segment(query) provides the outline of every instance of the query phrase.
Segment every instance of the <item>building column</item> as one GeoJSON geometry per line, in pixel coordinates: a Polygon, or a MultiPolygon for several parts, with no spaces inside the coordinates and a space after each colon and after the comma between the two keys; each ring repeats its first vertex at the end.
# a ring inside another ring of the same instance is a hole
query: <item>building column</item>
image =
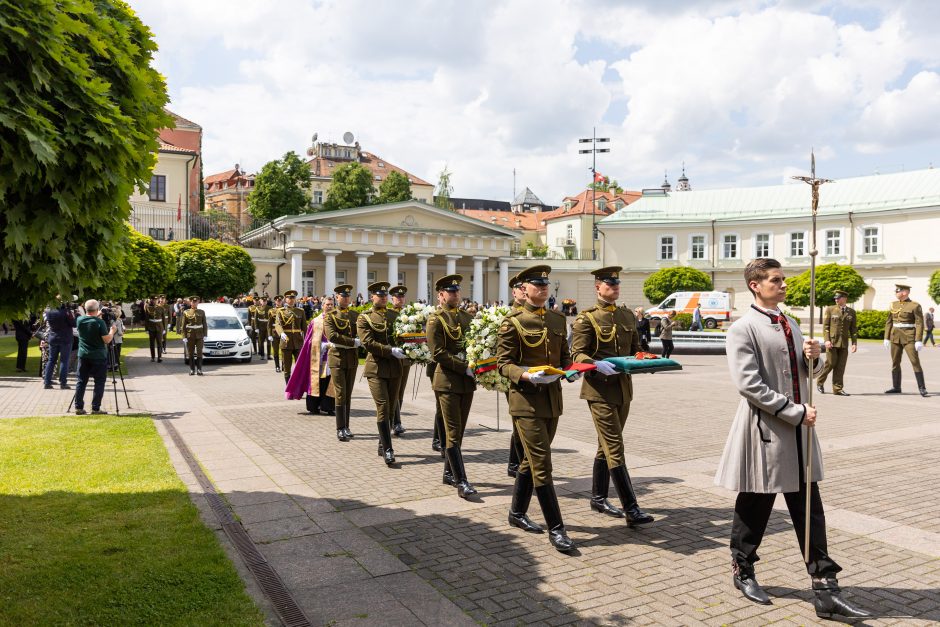
{"type": "Polygon", "coordinates": [[[473,259],[474,263],[473,278],[473,289],[472,300],[479,304],[483,304],[483,290],[484,262],[489,258],[484,256],[474,256],[473,259]]]}
{"type": "Polygon", "coordinates": [[[446,274],[449,275],[456,274],[456,261],[462,257],[462,255],[446,255],[446,274]]]}
{"type": "Polygon", "coordinates": [[[420,253],[416,255],[418,259],[418,275],[417,296],[417,300],[428,302],[428,259],[434,256],[433,254],[425,253],[420,253]]]}
{"type": "Polygon", "coordinates": [[[510,294],[508,282],[508,265],[511,259],[504,257],[498,259],[499,275],[499,280],[498,299],[505,305],[510,305],[510,294]]]}
{"type": "Polygon", "coordinates": [[[291,267],[291,276],[290,289],[295,290],[299,293],[301,292],[302,283],[303,261],[303,255],[310,250],[306,248],[302,248],[292,247],[285,250],[290,255],[291,267]]]}
{"type": "Polygon", "coordinates": [[[336,285],[336,257],[342,252],[339,250],[321,250],[325,257],[324,289],[323,294],[331,294],[336,285]]]}
{"type": "Polygon", "coordinates": [[[355,293],[361,293],[366,298],[368,294],[368,258],[374,253],[370,251],[356,251],[357,263],[357,283],[355,287],[355,293]]]}
{"type": "Polygon", "coordinates": [[[400,257],[404,256],[404,253],[398,252],[387,252],[388,262],[388,282],[393,286],[398,285],[398,261],[400,257]]]}

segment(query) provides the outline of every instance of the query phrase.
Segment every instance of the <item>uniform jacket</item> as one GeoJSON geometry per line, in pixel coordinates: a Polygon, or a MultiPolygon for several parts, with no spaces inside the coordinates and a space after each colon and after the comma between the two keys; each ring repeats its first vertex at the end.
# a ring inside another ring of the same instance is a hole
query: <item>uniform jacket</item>
{"type": "Polygon", "coordinates": [[[268,306],[261,307],[256,307],[255,309],[253,321],[253,327],[262,340],[269,334],[269,315],[272,308],[268,306]]]}
{"type": "MultiPolygon", "coordinates": [[[[268,311],[268,334],[273,337],[275,325],[275,321],[279,307],[271,306],[268,311]]],[[[277,347],[279,344],[274,346],[277,347]]]]}
{"type": "Polygon", "coordinates": [[[357,336],[357,329],[358,319],[360,315],[357,311],[348,309],[344,310],[335,309],[328,314],[324,315],[324,333],[329,341],[337,346],[329,349],[328,358],[328,364],[330,368],[350,368],[358,366],[358,351],[355,346],[355,340],[357,336]]]}
{"type": "Polygon", "coordinates": [[[440,307],[436,313],[430,316],[427,323],[427,338],[432,357],[437,366],[432,379],[432,389],[436,392],[467,393],[476,390],[475,380],[466,373],[469,366],[464,353],[463,342],[470,325],[472,318],[466,311],[457,309],[449,310],[440,307]]]}
{"type": "Polygon", "coordinates": [[[366,377],[388,378],[392,379],[399,378],[402,374],[402,365],[400,360],[392,356],[393,338],[393,323],[395,314],[384,308],[380,309],[373,308],[359,315],[357,321],[358,337],[367,351],[364,373],[366,377]]]}
{"type": "Polygon", "coordinates": [[[848,348],[850,343],[853,345],[857,344],[857,319],[855,309],[846,306],[844,313],[838,305],[831,305],[824,310],[823,323],[823,337],[825,342],[831,342],[834,348],[848,348]]]}
{"type": "MultiPolygon", "coordinates": [[[[571,351],[572,359],[578,363],[590,363],[605,358],[633,355],[640,350],[639,337],[636,327],[635,315],[628,309],[599,301],[595,306],[583,310],[578,316],[572,328],[571,351]]],[[[632,383],[630,375],[620,373],[609,376],[605,376],[595,371],[586,372],[582,382],[580,398],[590,401],[598,401],[618,406],[628,403],[632,400],[632,383]]]]}
{"type": "Polygon", "coordinates": [[[252,305],[247,308],[248,314],[248,326],[252,331],[256,328],[256,324],[258,316],[258,306],[252,305]]]}
{"type": "Polygon", "coordinates": [[[295,350],[300,351],[303,347],[305,330],[307,325],[303,310],[297,307],[289,307],[285,306],[278,309],[275,315],[275,328],[278,336],[287,335],[287,340],[281,339],[281,349],[295,350]]]}
{"type": "MultiPolygon", "coordinates": [[[[800,487],[799,448],[805,450],[806,428],[801,426],[805,413],[805,405],[794,403],[794,394],[787,343],[781,324],[774,324],[770,317],[752,307],[730,327],[727,335],[726,348],[730,373],[741,397],[715,477],[715,484],[740,492],[777,493],[797,492],[800,487]]],[[[799,377],[798,381],[800,397],[804,403],[807,398],[807,364],[802,353],[803,337],[796,322],[790,319],[799,377]]],[[[822,459],[815,429],[811,429],[813,444],[813,481],[823,480],[822,459]]],[[[822,370],[823,360],[818,358],[814,374],[822,370]]]]}
{"type": "Polygon", "coordinates": [[[571,364],[565,317],[559,313],[541,308],[536,308],[527,303],[524,308],[507,314],[498,332],[497,345],[497,366],[500,373],[511,381],[509,396],[510,415],[514,416],[557,417],[561,415],[563,406],[560,380],[549,384],[533,384],[523,380],[522,376],[530,367],[547,365],[561,368],[571,364]]]}
{"type": "Polygon", "coordinates": [[[165,318],[163,308],[162,306],[154,304],[154,305],[144,305],[145,321],[145,329],[149,331],[162,332],[165,318]]]}
{"type": "Polygon", "coordinates": [[[68,308],[63,305],[57,308],[49,308],[44,312],[44,316],[48,331],[46,338],[47,343],[51,344],[62,343],[72,343],[74,335],[72,329],[76,328],[76,319],[74,315],[68,308]]]}
{"type": "Polygon", "coordinates": [[[924,322],[923,312],[920,304],[910,300],[892,302],[886,323],[884,339],[888,339],[894,344],[904,345],[918,341],[923,336],[924,322]],[[894,325],[899,324],[914,324],[914,327],[900,328],[894,325]]]}
{"type": "Polygon", "coordinates": [[[187,340],[196,340],[205,338],[207,331],[207,324],[205,312],[199,308],[187,310],[181,314],[183,323],[182,328],[184,336],[187,340]]]}

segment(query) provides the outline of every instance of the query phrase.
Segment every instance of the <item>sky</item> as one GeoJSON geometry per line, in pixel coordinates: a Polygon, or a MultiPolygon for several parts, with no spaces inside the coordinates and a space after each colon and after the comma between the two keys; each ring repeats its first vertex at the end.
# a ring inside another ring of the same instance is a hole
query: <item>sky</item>
{"type": "Polygon", "coordinates": [[[808,170],[810,149],[815,150],[818,175],[834,179],[925,168],[940,162],[940,47],[934,37],[940,26],[940,2],[921,0],[827,2],[808,0],[408,0],[335,0],[130,0],[130,4],[153,31],[159,48],[153,64],[166,77],[173,111],[202,125],[205,175],[230,169],[237,163],[251,173],[290,150],[304,154],[316,132],[320,141],[339,141],[350,131],[365,149],[434,184],[444,166],[452,173],[453,196],[507,200],[528,186],[548,205],[581,191],[591,180],[591,155],[578,154],[580,137],[609,137],[610,153],[597,154],[597,170],[629,189],[659,186],[665,175],[674,186],[683,166],[694,190],[777,184],[808,170]]]}

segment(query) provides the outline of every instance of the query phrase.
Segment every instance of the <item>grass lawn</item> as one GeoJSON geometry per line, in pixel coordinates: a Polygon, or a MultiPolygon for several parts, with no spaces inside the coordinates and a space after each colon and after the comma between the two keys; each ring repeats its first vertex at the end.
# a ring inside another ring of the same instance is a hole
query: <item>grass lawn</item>
{"type": "Polygon", "coordinates": [[[211,530],[205,527],[169,461],[166,450],[149,416],[91,417],[0,419],[0,625],[92,624],[263,625],[263,616],[245,592],[243,584],[211,530]]]}

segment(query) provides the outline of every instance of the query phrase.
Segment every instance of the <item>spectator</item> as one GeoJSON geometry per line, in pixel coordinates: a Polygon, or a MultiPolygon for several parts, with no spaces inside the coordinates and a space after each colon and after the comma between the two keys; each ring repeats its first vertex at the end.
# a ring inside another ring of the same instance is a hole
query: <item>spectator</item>
{"type": "Polygon", "coordinates": [[[556,297],[553,295],[549,297],[548,302],[548,307],[551,311],[555,309],[556,297]]]}
{"type": "Polygon", "coordinates": [[[662,358],[669,358],[674,350],[674,344],[672,339],[673,327],[676,325],[672,318],[676,315],[674,310],[669,310],[660,322],[661,331],[660,338],[662,345],[662,358]]]}
{"type": "Polygon", "coordinates": [[[695,309],[693,312],[693,317],[690,329],[690,331],[702,331],[703,329],[702,319],[701,312],[701,305],[697,304],[695,309]]]}
{"type": "Polygon", "coordinates": [[[651,335],[650,320],[645,316],[643,307],[636,307],[634,311],[636,319],[637,330],[642,351],[645,352],[649,352],[650,348],[649,344],[651,340],[651,335]]]}
{"type": "Polygon", "coordinates": [[[934,316],[934,308],[931,306],[925,316],[925,334],[923,344],[926,345],[928,341],[933,345],[936,346],[936,344],[933,336],[933,332],[935,327],[934,316]]]}
{"type": "MultiPolygon", "coordinates": [[[[57,361],[59,364],[59,381],[61,389],[70,389],[67,383],[67,377],[69,369],[69,359],[73,344],[73,330],[76,326],[75,316],[65,303],[60,302],[57,308],[48,307],[43,314],[48,330],[46,341],[49,346],[49,357],[43,377],[44,377],[44,389],[53,389],[52,378],[57,361]]],[[[57,294],[57,299],[61,298],[57,294]]]]}
{"type": "Polygon", "coordinates": [[[114,358],[113,363],[110,364],[110,369],[114,371],[120,371],[120,358],[125,328],[122,318],[118,314],[120,308],[115,308],[112,310],[115,314],[115,321],[113,325],[115,329],[113,340],[114,351],[113,352],[114,358]]]}
{"type": "Polygon", "coordinates": [[[90,300],[85,303],[86,315],[79,317],[77,324],[79,337],[78,360],[78,373],[75,397],[75,414],[84,415],[84,392],[90,375],[94,380],[94,387],[92,401],[92,414],[106,414],[100,408],[103,397],[107,373],[108,357],[107,344],[111,342],[117,328],[112,324],[110,331],[102,319],[98,301],[90,300]]]}

